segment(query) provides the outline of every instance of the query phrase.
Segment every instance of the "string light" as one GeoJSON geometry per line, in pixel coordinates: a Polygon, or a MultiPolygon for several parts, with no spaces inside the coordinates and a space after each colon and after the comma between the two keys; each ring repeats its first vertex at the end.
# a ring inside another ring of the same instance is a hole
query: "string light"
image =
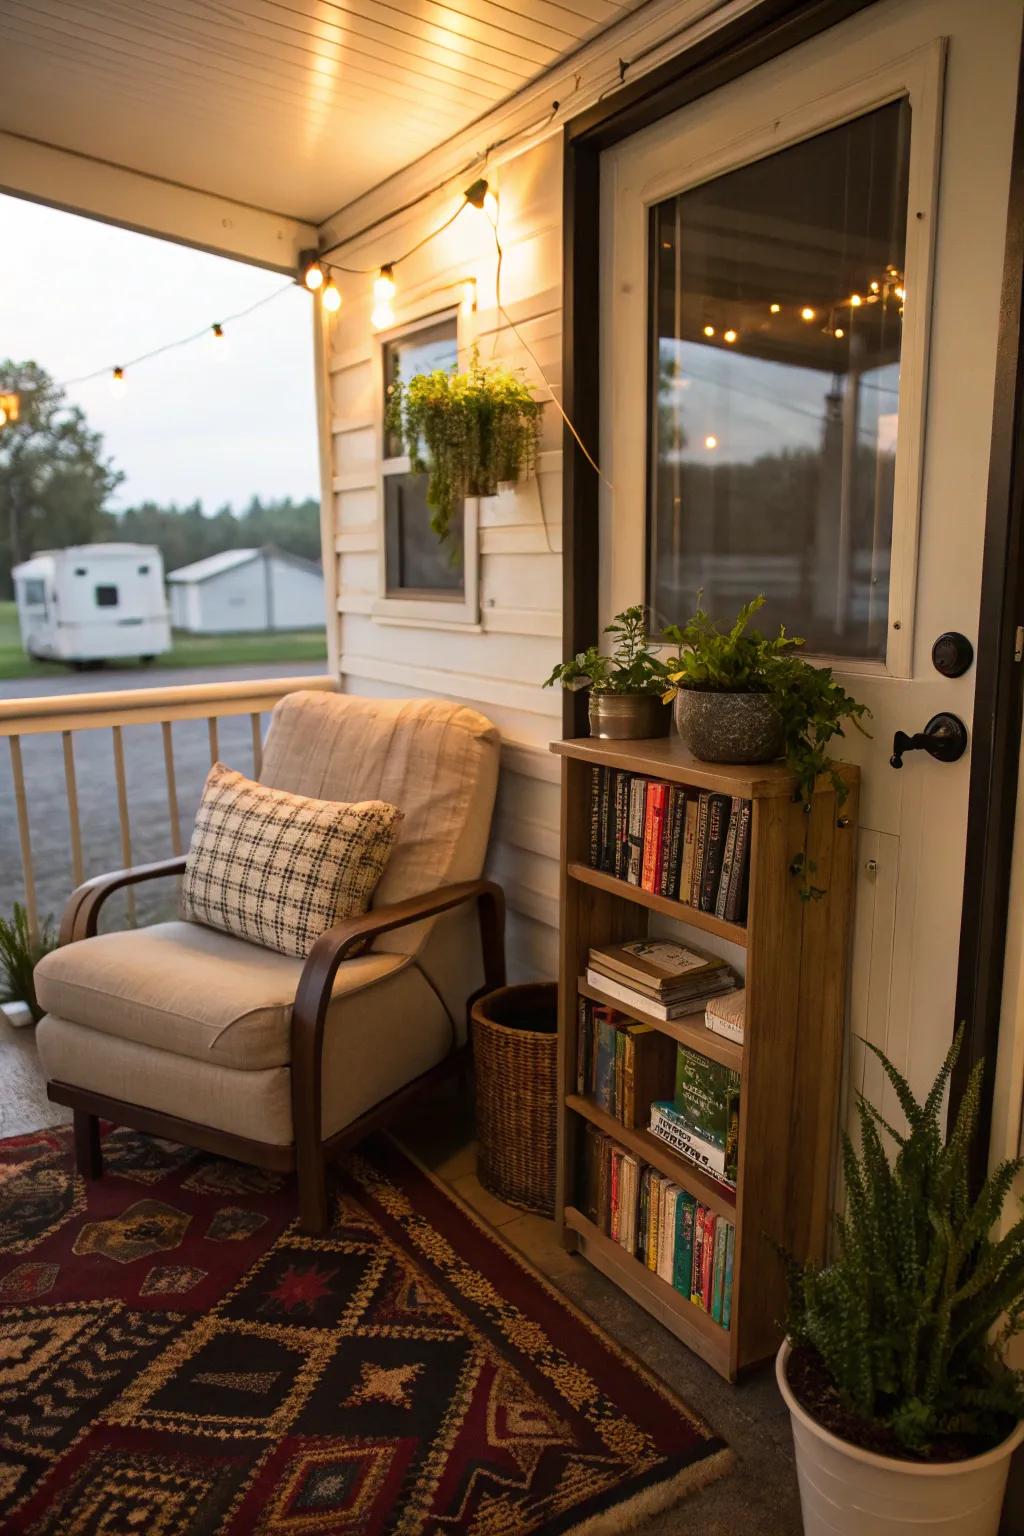
{"type": "Polygon", "coordinates": [[[704,439],[704,448],[710,451],[716,449],[718,446],[718,438],[713,434],[708,434],[704,439]]]}
{"type": "Polygon", "coordinates": [[[0,393],[0,428],[19,419],[20,411],[20,397],[18,393],[10,392],[8,393],[0,393]]]}
{"type": "Polygon", "coordinates": [[[390,329],[395,323],[395,317],[393,309],[389,303],[382,302],[375,305],[371,314],[371,322],[375,330],[379,331],[390,329]]]}
{"type": "Polygon", "coordinates": [[[300,255],[299,262],[303,275],[303,281],[308,290],[316,291],[323,286],[325,278],[324,271],[316,249],[302,251],[300,255]]]}
{"type": "Polygon", "coordinates": [[[110,383],[110,389],[112,394],[117,397],[123,396],[126,390],[126,383],[124,369],[120,366],[115,366],[112,371],[110,383]]]}
{"type": "Polygon", "coordinates": [[[850,306],[854,308],[862,306],[863,300],[859,293],[853,293],[850,297],[849,302],[850,306]]]}
{"type": "Polygon", "coordinates": [[[463,281],[462,288],[461,311],[465,316],[471,314],[476,310],[477,302],[477,288],[476,279],[471,277],[463,281]]]}
{"type": "Polygon", "coordinates": [[[781,304],[774,302],[769,305],[771,315],[772,314],[778,314],[781,310],[781,304]]]}
{"type": "Polygon", "coordinates": [[[9,419],[6,409],[2,406],[0,406],[0,428],[6,425],[9,419]]]}
{"type": "Polygon", "coordinates": [[[324,309],[331,313],[335,313],[341,308],[342,296],[334,281],[333,277],[329,277],[322,289],[321,296],[321,301],[324,309]]]}
{"type": "Polygon", "coordinates": [[[705,337],[712,338],[715,334],[715,329],[713,325],[708,324],[703,327],[703,333],[705,337]]]}
{"type": "Polygon", "coordinates": [[[480,178],[464,191],[465,203],[473,207],[484,214],[492,225],[496,224],[498,212],[497,198],[486,179],[480,178]]]}
{"type": "Polygon", "coordinates": [[[837,339],[842,339],[846,333],[842,327],[836,327],[833,332],[834,337],[837,339]]]}
{"type": "Polygon", "coordinates": [[[814,321],[815,316],[815,310],[809,306],[804,306],[800,312],[801,318],[806,322],[814,321]]]}
{"type": "Polygon", "coordinates": [[[736,330],[730,328],[723,333],[723,339],[726,343],[731,344],[735,343],[738,338],[738,334],[736,330]]]}
{"type": "Polygon", "coordinates": [[[393,276],[393,269],[391,264],[386,264],[381,266],[373,284],[373,290],[375,301],[379,304],[387,305],[394,298],[396,291],[396,286],[393,276]]]}

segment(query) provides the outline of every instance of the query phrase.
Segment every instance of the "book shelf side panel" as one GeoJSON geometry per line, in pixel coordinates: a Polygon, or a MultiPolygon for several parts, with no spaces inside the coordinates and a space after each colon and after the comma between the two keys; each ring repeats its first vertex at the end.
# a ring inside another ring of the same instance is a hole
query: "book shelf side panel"
{"type": "Polygon", "coordinates": [[[561,1226],[563,1208],[576,1202],[578,1118],[566,1109],[566,1097],[576,1089],[578,975],[585,970],[588,947],[638,936],[647,930],[643,911],[611,894],[568,878],[568,863],[584,856],[589,838],[590,798],[590,765],[567,758],[563,760],[562,789],[561,928],[559,990],[558,1111],[559,1115],[556,1204],[557,1218],[561,1226]]]}
{"type": "Polygon", "coordinates": [[[785,1302],[785,1271],[773,1243],[786,1244],[789,1230],[789,1208],[795,1186],[808,1176],[792,1155],[790,1121],[796,1059],[803,910],[798,879],[791,871],[795,858],[806,851],[809,819],[801,805],[790,798],[772,797],[754,802],[751,858],[746,987],[745,1072],[741,1095],[734,1318],[736,1363],[741,1367],[768,1358],[777,1348],[785,1302]]]}
{"type": "Polygon", "coordinates": [[[847,1014],[853,919],[859,785],[855,777],[841,806],[834,792],[816,795],[808,829],[808,858],[818,866],[813,881],[827,892],[822,899],[804,904],[800,990],[791,1135],[794,1161],[808,1171],[791,1206],[788,1248],[798,1259],[823,1261],[827,1248],[847,1014]]]}

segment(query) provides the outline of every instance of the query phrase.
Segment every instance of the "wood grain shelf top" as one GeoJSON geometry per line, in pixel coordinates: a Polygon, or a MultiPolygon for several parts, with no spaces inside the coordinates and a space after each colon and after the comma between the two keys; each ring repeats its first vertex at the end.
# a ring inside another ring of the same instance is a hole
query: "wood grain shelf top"
{"type": "Polygon", "coordinates": [[[568,1094],[565,1101],[568,1108],[588,1119],[612,1139],[685,1189],[699,1201],[732,1222],[736,1219],[736,1193],[707,1174],[688,1159],[677,1154],[664,1142],[646,1131],[627,1127],[587,1098],[576,1094],[568,1094]]]}
{"type": "MultiPolygon", "coordinates": [[[[613,741],[590,737],[567,739],[550,743],[552,753],[585,762],[596,763],[728,795],[754,799],[793,796],[797,786],[796,778],[783,762],[760,764],[713,764],[700,761],[691,754],[677,735],[654,739],[613,741]]],[[[856,766],[836,763],[835,767],[848,783],[860,777],[856,766]]],[[[818,782],[815,793],[826,793],[832,790],[831,781],[823,775],[818,782]]]]}
{"type": "Polygon", "coordinates": [[[574,880],[666,915],[681,923],[715,935],[743,947],[747,944],[747,926],[722,920],[689,904],[653,893],[578,861],[570,861],[567,865],[567,874],[574,880]]]}
{"type": "Polygon", "coordinates": [[[738,1073],[742,1073],[744,1056],[743,1047],[707,1028],[703,1022],[703,1009],[692,1015],[672,1020],[662,1020],[638,1007],[625,1004],[588,982],[585,977],[580,977],[578,983],[579,994],[591,1000],[606,1005],[627,1016],[648,1025],[738,1073]]]}

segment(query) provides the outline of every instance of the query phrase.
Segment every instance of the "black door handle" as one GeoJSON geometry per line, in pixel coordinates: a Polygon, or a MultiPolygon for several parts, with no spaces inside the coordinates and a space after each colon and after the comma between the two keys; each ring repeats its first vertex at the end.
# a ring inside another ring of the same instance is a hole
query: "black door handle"
{"type": "Polygon", "coordinates": [[[911,736],[902,731],[896,731],[893,741],[893,753],[890,759],[891,766],[897,769],[902,768],[904,753],[922,749],[939,762],[955,762],[966,752],[968,741],[967,729],[960,717],[947,713],[939,713],[930,719],[923,730],[911,736]]]}

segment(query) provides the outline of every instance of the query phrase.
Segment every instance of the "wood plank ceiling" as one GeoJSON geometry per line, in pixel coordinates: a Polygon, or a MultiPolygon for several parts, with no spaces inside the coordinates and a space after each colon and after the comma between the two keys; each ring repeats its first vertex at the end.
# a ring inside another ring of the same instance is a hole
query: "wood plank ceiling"
{"type": "Polygon", "coordinates": [[[480,117],[638,4],[641,0],[464,0],[434,0],[0,0],[0,129],[315,223],[480,117]]]}

